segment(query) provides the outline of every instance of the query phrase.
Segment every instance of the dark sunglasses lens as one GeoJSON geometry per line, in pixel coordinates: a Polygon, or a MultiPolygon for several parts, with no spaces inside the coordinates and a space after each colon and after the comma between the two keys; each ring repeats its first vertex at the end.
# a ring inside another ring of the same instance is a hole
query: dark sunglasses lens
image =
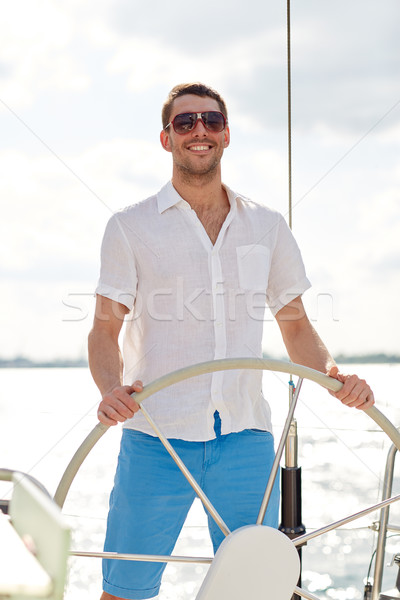
{"type": "MultiPolygon", "coordinates": [[[[226,123],[224,115],[222,113],[215,111],[210,111],[201,113],[202,120],[205,126],[209,131],[217,133],[222,131],[225,127],[226,123]]],[[[184,134],[191,131],[195,126],[197,122],[197,113],[183,113],[177,115],[173,120],[173,126],[176,133],[180,134],[184,134]]]]}
{"type": "Polygon", "coordinates": [[[194,113],[184,113],[176,116],[173,121],[173,126],[176,133],[181,134],[188,132],[192,130],[197,119],[197,115],[194,113]]]}
{"type": "Polygon", "coordinates": [[[218,112],[211,111],[209,112],[202,113],[202,119],[206,128],[212,132],[220,132],[224,129],[225,125],[225,119],[222,113],[218,112]]]}

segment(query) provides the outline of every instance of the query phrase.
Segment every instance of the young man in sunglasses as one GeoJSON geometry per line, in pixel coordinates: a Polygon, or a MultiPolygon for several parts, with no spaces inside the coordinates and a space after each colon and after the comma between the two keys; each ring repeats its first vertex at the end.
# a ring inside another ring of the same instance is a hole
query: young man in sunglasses
{"type": "MultiPolygon", "coordinates": [[[[365,409],[375,403],[370,387],[356,376],[342,375],[306,316],[300,296],[309,286],[298,247],[280,214],[251,202],[221,183],[221,157],[230,140],[226,106],[219,94],[201,83],[175,86],[162,110],[163,127],[160,138],[163,148],[172,155],[172,180],[155,195],[112,216],[107,226],[102,247],[102,260],[94,323],[89,339],[90,369],[103,397],[98,410],[99,420],[107,425],[125,422],[114,488],[111,495],[105,549],[112,552],[170,555],[195,495],[193,491],[141,413],[131,394],[163,374],[200,362],[229,357],[262,357],[261,339],[265,302],[276,317],[291,360],[333,375],[345,384],[336,397],[350,407],[365,409]],[[118,341],[123,321],[126,325],[122,358],[118,341]]],[[[256,520],[274,456],[269,407],[261,394],[262,371],[238,370],[209,374],[180,383],[148,398],[145,407],[175,448],[231,531],[256,520]]],[[[164,564],[106,560],[103,565],[103,600],[116,598],[141,599],[157,597],[164,564]]],[[[264,524],[278,526],[279,489],[274,485],[264,524]]],[[[210,517],[208,526],[215,551],[225,536],[210,517]]]]}

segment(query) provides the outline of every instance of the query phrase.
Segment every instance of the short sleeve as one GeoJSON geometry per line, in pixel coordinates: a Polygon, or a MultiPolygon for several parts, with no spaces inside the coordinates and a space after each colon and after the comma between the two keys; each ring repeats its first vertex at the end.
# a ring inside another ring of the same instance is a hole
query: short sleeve
{"type": "Polygon", "coordinates": [[[108,222],[104,235],[101,248],[101,264],[99,281],[95,293],[111,299],[124,305],[130,310],[133,308],[136,295],[137,283],[137,273],[134,254],[128,239],[129,231],[126,231],[126,225],[122,222],[120,214],[116,213],[108,222]]]}
{"type": "Polygon", "coordinates": [[[274,317],[277,312],[296,297],[301,295],[312,286],[306,275],[305,268],[298,245],[292,233],[281,214],[279,217],[276,228],[276,234],[275,245],[271,257],[270,270],[267,291],[267,303],[274,317]]]}

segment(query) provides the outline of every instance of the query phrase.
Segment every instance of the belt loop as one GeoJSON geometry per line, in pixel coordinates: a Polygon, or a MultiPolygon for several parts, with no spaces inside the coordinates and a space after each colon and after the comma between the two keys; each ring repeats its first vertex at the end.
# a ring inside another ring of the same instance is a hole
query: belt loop
{"type": "Polygon", "coordinates": [[[217,437],[221,436],[221,420],[219,412],[216,410],[214,413],[214,430],[217,437]]]}

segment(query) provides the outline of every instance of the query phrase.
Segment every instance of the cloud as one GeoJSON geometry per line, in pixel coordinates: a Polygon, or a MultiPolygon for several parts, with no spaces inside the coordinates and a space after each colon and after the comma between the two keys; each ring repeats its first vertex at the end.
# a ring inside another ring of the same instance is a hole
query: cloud
{"type": "Polygon", "coordinates": [[[200,6],[189,4],[183,0],[175,0],[167,4],[161,0],[157,0],[145,5],[137,1],[119,0],[107,2],[104,14],[110,27],[118,38],[129,38],[146,35],[158,39],[163,45],[172,47],[190,57],[219,52],[226,53],[226,45],[231,46],[245,36],[251,37],[261,32],[273,29],[285,20],[285,7],[275,2],[263,2],[253,1],[244,3],[239,0],[232,0],[228,5],[208,0],[204,0],[200,6]]]}
{"type": "MultiPolygon", "coordinates": [[[[0,35],[2,96],[14,109],[27,105],[46,91],[82,91],[98,84],[107,73],[125,79],[125,90],[136,96],[163,87],[166,93],[177,82],[188,80],[203,80],[221,90],[226,96],[229,104],[270,128],[286,127],[286,17],[284,4],[255,0],[245,3],[235,0],[228,6],[207,0],[198,9],[182,1],[141,3],[129,0],[106,0],[96,3],[96,10],[90,10],[91,4],[71,2],[61,7],[48,0],[41,0],[33,4],[21,1],[9,5],[2,22],[0,35]],[[23,6],[24,20],[17,18],[23,6]]],[[[292,62],[294,127],[305,130],[325,126],[334,130],[363,131],[372,126],[400,97],[400,83],[394,74],[399,72],[400,42],[396,27],[399,15],[398,0],[387,0],[383,6],[372,0],[356,0],[351,3],[342,1],[329,5],[308,1],[292,5],[292,62]]]]}
{"type": "Polygon", "coordinates": [[[2,299],[2,310],[0,316],[0,327],[2,331],[2,340],[1,357],[12,357],[19,355],[30,357],[36,360],[50,360],[55,357],[74,358],[86,356],[87,336],[92,323],[94,302],[93,286],[84,285],[80,282],[37,282],[21,281],[13,285],[3,281],[0,284],[0,292],[2,299]]]}
{"type": "Polygon", "coordinates": [[[66,91],[87,89],[90,79],[73,51],[74,37],[74,22],[69,14],[49,0],[40,0],[34,3],[17,1],[7,4],[7,10],[3,10],[0,25],[0,51],[1,58],[0,69],[1,97],[4,102],[16,109],[28,106],[42,93],[51,90],[66,91]]]}
{"type": "MultiPolygon", "coordinates": [[[[68,258],[79,265],[83,256],[98,242],[99,228],[103,226],[114,211],[151,194],[165,182],[168,166],[163,161],[164,156],[160,144],[136,140],[114,140],[93,146],[78,156],[66,156],[63,163],[51,154],[34,157],[26,153],[17,151],[5,151],[0,154],[0,192],[8,218],[0,223],[1,237],[9,252],[0,258],[0,266],[4,269],[29,269],[42,257],[48,255],[68,258]]],[[[49,264],[46,258],[43,264],[49,264]]]]}
{"type": "Polygon", "coordinates": [[[151,195],[166,181],[169,168],[159,143],[151,143],[141,140],[113,140],[89,148],[77,156],[64,156],[68,169],[53,155],[46,152],[36,157],[22,151],[4,151],[0,153],[0,196],[2,200],[4,217],[0,222],[0,235],[4,251],[0,256],[2,310],[0,317],[0,326],[2,330],[2,355],[23,354],[37,358],[75,357],[86,352],[86,337],[90,327],[94,303],[93,295],[99,272],[100,245],[106,223],[114,211],[151,195]]]}
{"type": "MultiPolygon", "coordinates": [[[[135,93],[164,83],[167,89],[179,81],[203,80],[222,90],[238,110],[250,114],[269,128],[286,126],[286,17],[284,7],[272,2],[231,3],[228,12],[223,4],[206,1],[197,12],[181,0],[168,4],[160,2],[142,5],[125,0],[104,4],[100,20],[109,53],[108,69],[125,75],[128,88],[135,93]]],[[[388,0],[383,7],[370,0],[349,3],[341,2],[330,5],[307,2],[292,6],[292,62],[294,127],[304,130],[325,126],[344,132],[364,131],[373,126],[400,97],[399,79],[392,74],[399,72],[400,41],[396,28],[400,8],[396,0],[388,0]]],[[[381,126],[386,129],[389,125],[386,120],[381,126]]]]}

